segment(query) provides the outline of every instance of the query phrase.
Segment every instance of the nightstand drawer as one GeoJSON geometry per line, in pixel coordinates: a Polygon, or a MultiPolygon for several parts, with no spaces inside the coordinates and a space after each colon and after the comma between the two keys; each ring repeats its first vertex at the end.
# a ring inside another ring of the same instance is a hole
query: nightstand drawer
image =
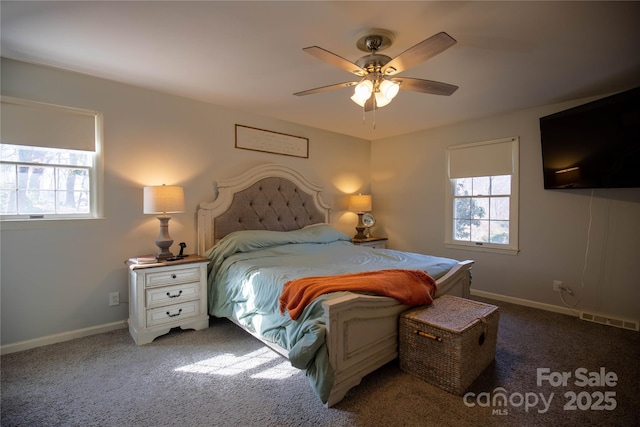
{"type": "Polygon", "coordinates": [[[374,242],[360,243],[360,246],[363,246],[372,248],[377,249],[385,249],[386,247],[386,242],[384,241],[376,241],[374,242]]]}
{"type": "Polygon", "coordinates": [[[175,304],[194,299],[198,299],[200,296],[200,282],[194,282],[174,286],[157,288],[151,288],[146,291],[146,307],[151,308],[171,304],[175,304]]]}
{"type": "Polygon", "coordinates": [[[173,269],[170,268],[164,271],[152,272],[145,274],[145,287],[151,287],[177,284],[181,283],[196,282],[200,281],[200,272],[199,268],[173,269]]]}
{"type": "Polygon", "coordinates": [[[150,310],[147,310],[147,327],[150,327],[175,322],[181,322],[185,319],[198,316],[199,314],[199,301],[197,300],[150,310]]]}
{"type": "Polygon", "coordinates": [[[353,244],[357,245],[371,248],[376,249],[386,249],[387,238],[379,237],[369,237],[364,239],[352,239],[353,244]]]}

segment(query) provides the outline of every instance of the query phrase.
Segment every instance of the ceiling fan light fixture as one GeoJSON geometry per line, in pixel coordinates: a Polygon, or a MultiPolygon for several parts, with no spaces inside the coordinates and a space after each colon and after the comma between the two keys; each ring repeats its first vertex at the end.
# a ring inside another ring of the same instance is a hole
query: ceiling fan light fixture
{"type": "Polygon", "coordinates": [[[368,99],[373,91],[373,83],[369,80],[365,79],[356,85],[354,93],[354,96],[364,101],[368,99]]]}
{"type": "Polygon", "coordinates": [[[379,88],[382,95],[390,101],[396,96],[399,90],[399,84],[389,80],[383,80],[380,84],[379,88]]]}
{"type": "Polygon", "coordinates": [[[350,99],[361,107],[364,107],[366,102],[368,99],[369,98],[362,100],[364,99],[359,98],[355,93],[350,99]]]}
{"type": "Polygon", "coordinates": [[[387,105],[391,102],[392,99],[386,97],[380,92],[376,92],[375,95],[376,107],[381,108],[387,105]]]}

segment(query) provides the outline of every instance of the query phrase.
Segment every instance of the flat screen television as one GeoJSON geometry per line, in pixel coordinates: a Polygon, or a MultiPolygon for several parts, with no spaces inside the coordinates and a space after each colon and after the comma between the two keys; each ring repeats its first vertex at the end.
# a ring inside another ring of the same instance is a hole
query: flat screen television
{"type": "Polygon", "coordinates": [[[541,135],[544,184],[544,189],[607,188],[640,188],[640,87],[550,115],[540,118],[539,123],[541,135]]]}

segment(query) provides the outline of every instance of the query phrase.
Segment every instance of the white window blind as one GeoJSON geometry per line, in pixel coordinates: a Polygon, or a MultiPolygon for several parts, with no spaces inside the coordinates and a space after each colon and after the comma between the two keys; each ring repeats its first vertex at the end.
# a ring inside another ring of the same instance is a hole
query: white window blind
{"type": "Polygon", "coordinates": [[[519,163],[519,137],[511,137],[497,140],[471,143],[448,147],[446,151],[448,177],[445,198],[445,246],[458,249],[479,250],[514,255],[518,253],[519,163]]]}
{"type": "Polygon", "coordinates": [[[509,139],[466,144],[447,148],[449,160],[449,178],[453,179],[458,178],[487,176],[508,175],[514,173],[514,162],[518,160],[514,157],[513,143],[516,138],[507,138],[509,139]]]}
{"type": "Polygon", "coordinates": [[[103,210],[102,116],[99,112],[2,96],[0,100],[0,218],[4,226],[14,221],[33,220],[101,218],[103,210]]]}
{"type": "Polygon", "coordinates": [[[96,113],[88,111],[22,100],[2,96],[1,109],[1,142],[6,144],[75,150],[96,151],[96,113]]]}

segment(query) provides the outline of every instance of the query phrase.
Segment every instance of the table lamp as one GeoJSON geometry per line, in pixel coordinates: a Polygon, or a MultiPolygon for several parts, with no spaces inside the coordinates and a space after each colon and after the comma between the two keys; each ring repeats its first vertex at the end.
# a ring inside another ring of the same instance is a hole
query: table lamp
{"type": "Polygon", "coordinates": [[[358,223],[356,227],[357,233],[354,237],[354,239],[364,239],[367,237],[364,233],[366,226],[364,225],[362,217],[365,212],[371,211],[372,207],[371,195],[364,195],[361,194],[357,195],[352,195],[349,200],[349,210],[357,213],[358,217],[358,223]]]}
{"type": "Polygon", "coordinates": [[[160,232],[155,242],[160,250],[155,257],[161,262],[173,256],[169,249],[173,242],[169,234],[168,225],[171,216],[166,214],[184,212],[184,192],[182,187],[162,185],[163,186],[152,186],[144,187],[144,214],[161,214],[157,217],[160,222],[160,232]]]}

